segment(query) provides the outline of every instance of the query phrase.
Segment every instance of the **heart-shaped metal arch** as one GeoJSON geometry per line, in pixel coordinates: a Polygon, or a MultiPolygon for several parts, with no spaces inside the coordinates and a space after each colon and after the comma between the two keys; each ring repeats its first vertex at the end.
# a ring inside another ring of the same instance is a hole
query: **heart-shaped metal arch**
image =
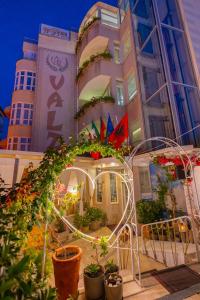
{"type": "MultiPolygon", "coordinates": [[[[100,172],[98,175],[93,178],[91,176],[87,171],[81,168],[72,166],[65,169],[65,171],[77,170],[85,174],[89,179],[92,185],[93,191],[94,194],[96,180],[101,176],[104,174],[115,174],[115,175],[120,177],[124,183],[127,189],[128,193],[128,197],[124,211],[122,216],[120,220],[113,231],[108,238],[108,241],[110,241],[117,231],[125,219],[128,208],[130,205],[130,211],[126,219],[126,223],[128,221],[131,215],[134,208],[133,203],[131,203],[131,195],[133,195],[132,184],[132,178],[128,177],[127,179],[121,174],[115,171],[110,171],[108,170],[100,172]]],[[[64,217],[60,214],[59,210],[56,208],[54,204],[52,205],[55,212],[60,218],[70,229],[71,230],[80,234],[82,238],[86,240],[92,242],[90,241],[97,238],[91,236],[84,233],[79,230],[64,217]]],[[[129,171],[131,170],[128,166],[129,171]]]]}

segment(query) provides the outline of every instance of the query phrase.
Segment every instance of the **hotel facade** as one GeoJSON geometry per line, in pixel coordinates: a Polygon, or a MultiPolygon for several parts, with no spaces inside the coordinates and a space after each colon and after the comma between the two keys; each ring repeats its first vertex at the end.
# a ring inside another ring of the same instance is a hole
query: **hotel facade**
{"type": "MultiPolygon", "coordinates": [[[[146,138],[161,136],[172,138],[184,145],[200,145],[200,139],[200,99],[199,88],[200,52],[198,44],[199,35],[194,34],[195,21],[199,20],[200,4],[192,0],[190,7],[187,0],[120,0],[118,8],[110,6],[101,2],[96,3],[88,12],[82,22],[78,33],[42,24],[37,42],[25,40],[23,44],[23,58],[16,63],[16,71],[7,144],[7,150],[15,150],[43,152],[50,146],[54,146],[58,137],[63,136],[66,141],[71,137],[77,137],[80,132],[86,129],[91,130],[92,120],[99,128],[101,116],[106,123],[109,113],[114,125],[118,123],[124,114],[128,112],[129,122],[129,143],[134,146],[146,138]]],[[[157,147],[158,143],[152,142],[147,146],[151,149],[157,147]]]]}

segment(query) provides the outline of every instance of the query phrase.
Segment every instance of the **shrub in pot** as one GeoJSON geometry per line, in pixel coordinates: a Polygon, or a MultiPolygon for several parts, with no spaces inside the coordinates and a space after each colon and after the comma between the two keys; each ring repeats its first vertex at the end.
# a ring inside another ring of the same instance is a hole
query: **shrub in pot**
{"type": "Polygon", "coordinates": [[[82,254],[82,250],[78,247],[73,245],[68,245],[57,249],[52,257],[53,265],[54,267],[55,285],[57,289],[57,294],[58,300],[66,300],[70,295],[75,298],[77,296],[78,288],[79,274],[80,266],[80,262],[82,254]]]}
{"type": "Polygon", "coordinates": [[[105,271],[105,275],[107,276],[109,274],[117,273],[117,275],[119,271],[119,267],[115,264],[113,260],[109,260],[104,267],[105,271]]]}
{"type": "Polygon", "coordinates": [[[108,274],[105,279],[105,288],[106,300],[122,300],[123,298],[123,282],[122,278],[119,274],[115,273],[111,274],[108,274]]]}
{"type": "Polygon", "coordinates": [[[76,213],[74,217],[74,222],[73,220],[75,227],[76,225],[76,228],[81,230],[81,231],[85,233],[89,231],[89,226],[90,220],[86,214],[82,216],[78,213],[76,213]]]}
{"type": "Polygon", "coordinates": [[[106,215],[101,209],[93,207],[91,207],[87,209],[86,215],[90,221],[90,229],[93,231],[98,230],[103,222],[105,222],[106,216],[106,215]]]}
{"type": "Polygon", "coordinates": [[[87,300],[99,300],[104,299],[105,292],[104,289],[104,273],[102,267],[98,264],[90,263],[84,270],[84,282],[85,292],[85,296],[87,300]]]}

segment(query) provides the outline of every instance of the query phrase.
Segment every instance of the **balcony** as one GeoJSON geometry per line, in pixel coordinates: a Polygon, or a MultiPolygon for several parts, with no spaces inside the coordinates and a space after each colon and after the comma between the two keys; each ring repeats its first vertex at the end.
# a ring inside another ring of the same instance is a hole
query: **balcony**
{"type": "Polygon", "coordinates": [[[101,59],[97,58],[99,59],[93,61],[93,62],[88,64],[86,68],[82,74],[78,76],[77,87],[78,85],[78,93],[79,99],[84,100],[89,100],[93,97],[98,97],[102,96],[107,88],[110,82],[112,77],[115,78],[117,74],[119,77],[121,73],[121,69],[120,65],[117,65],[113,63],[113,61],[105,59],[101,59]]]}
{"type": "Polygon", "coordinates": [[[119,106],[114,103],[106,102],[100,102],[95,105],[96,106],[91,106],[86,110],[84,114],[81,115],[78,119],[78,128],[79,132],[85,128],[87,125],[87,127],[91,127],[92,120],[93,121],[95,121],[95,123],[98,127],[99,125],[100,117],[105,117],[106,120],[108,116],[108,112],[112,116],[118,115],[120,119],[120,116],[123,116],[124,112],[124,107],[119,106]]]}
{"type": "Polygon", "coordinates": [[[108,46],[109,39],[115,40],[119,40],[119,32],[117,28],[110,27],[104,24],[102,24],[102,22],[99,18],[95,18],[93,22],[91,20],[91,25],[85,29],[83,33],[79,35],[79,39],[77,43],[77,48],[76,48],[79,59],[79,65],[83,65],[81,64],[89,57],[93,54],[95,53],[104,51],[108,46]]]}

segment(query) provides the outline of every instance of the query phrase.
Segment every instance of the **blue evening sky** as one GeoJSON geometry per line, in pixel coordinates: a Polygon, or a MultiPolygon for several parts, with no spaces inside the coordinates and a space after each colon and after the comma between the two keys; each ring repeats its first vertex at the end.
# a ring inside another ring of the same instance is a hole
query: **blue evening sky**
{"type": "MultiPolygon", "coordinates": [[[[1,41],[0,46],[0,106],[5,107],[11,104],[12,91],[14,83],[15,69],[16,61],[22,57],[22,50],[23,38],[26,37],[33,39],[37,39],[39,30],[39,25],[42,23],[66,29],[77,30],[84,16],[88,10],[98,0],[0,0],[0,37],[1,41]]],[[[117,0],[104,0],[101,1],[113,5],[117,6],[117,0]]]]}

